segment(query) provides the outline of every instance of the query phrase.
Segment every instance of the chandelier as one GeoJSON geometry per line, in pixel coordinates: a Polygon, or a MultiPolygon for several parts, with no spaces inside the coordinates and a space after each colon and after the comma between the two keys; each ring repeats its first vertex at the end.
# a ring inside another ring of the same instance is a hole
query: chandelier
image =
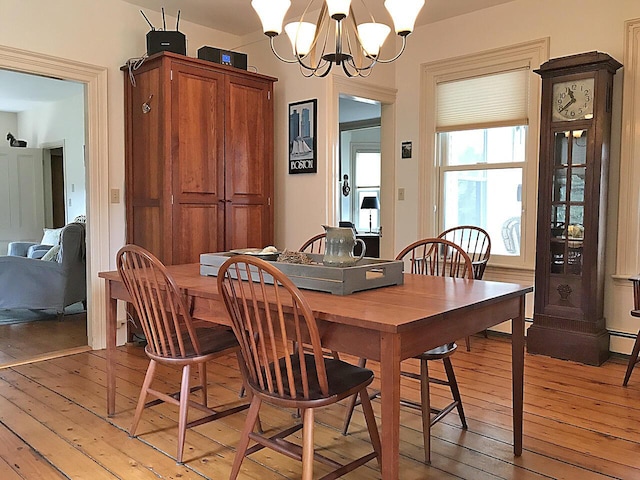
{"type": "Polygon", "coordinates": [[[398,53],[389,59],[379,59],[380,50],[391,30],[388,25],[376,22],[373,16],[366,7],[364,0],[360,0],[371,22],[357,23],[350,0],[323,0],[316,22],[312,23],[304,20],[316,0],[310,1],[299,20],[287,24],[284,28],[292,47],[294,59],[287,59],[276,51],[274,40],[282,31],[283,20],[291,4],[291,0],[252,0],[251,4],[261,20],[264,34],[269,37],[271,49],[277,58],[286,63],[298,63],[304,76],[324,77],[329,73],[334,64],[341,67],[348,77],[358,76],[365,77],[370,74],[374,65],[378,63],[390,63],[398,59],[406,48],[406,38],[413,30],[416,19],[425,2],[421,0],[385,0],[384,5],[393,20],[396,34],[402,38],[402,45],[398,53]],[[335,47],[330,40],[330,35],[335,38],[335,47]]]}

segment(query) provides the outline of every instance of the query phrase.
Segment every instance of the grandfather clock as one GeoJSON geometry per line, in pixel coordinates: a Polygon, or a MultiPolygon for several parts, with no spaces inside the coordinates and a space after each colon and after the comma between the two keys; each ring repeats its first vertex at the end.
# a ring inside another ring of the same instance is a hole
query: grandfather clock
{"type": "Polygon", "coordinates": [[[605,53],[590,52],[546,61],[536,72],[542,77],[542,91],[536,256],[533,324],[527,331],[527,352],[596,365],[603,363],[609,357],[609,337],[603,317],[608,169],[610,145],[613,76],[622,65],[605,53]]]}

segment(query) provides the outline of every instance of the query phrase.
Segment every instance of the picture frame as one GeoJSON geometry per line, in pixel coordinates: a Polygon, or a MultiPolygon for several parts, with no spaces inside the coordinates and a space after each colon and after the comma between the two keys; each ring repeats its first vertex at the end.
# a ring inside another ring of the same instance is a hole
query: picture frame
{"type": "Polygon", "coordinates": [[[401,143],[401,158],[405,159],[409,159],[412,158],[412,142],[408,141],[406,141],[401,143]]]}
{"type": "Polygon", "coordinates": [[[289,147],[288,152],[289,174],[310,173],[317,173],[317,98],[289,104],[289,147]]]}

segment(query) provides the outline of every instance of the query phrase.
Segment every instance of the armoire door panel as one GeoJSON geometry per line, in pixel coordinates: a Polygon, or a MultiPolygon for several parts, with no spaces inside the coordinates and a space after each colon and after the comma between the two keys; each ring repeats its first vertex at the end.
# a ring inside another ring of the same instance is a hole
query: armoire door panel
{"type": "Polygon", "coordinates": [[[130,186],[134,199],[160,199],[164,191],[163,185],[165,165],[164,158],[163,143],[157,140],[164,138],[162,118],[160,77],[161,73],[160,69],[153,69],[140,73],[136,78],[136,87],[131,89],[131,132],[132,138],[130,142],[131,154],[136,160],[130,164],[130,186]],[[147,112],[141,106],[151,98],[150,105],[154,105],[147,112]]]}
{"type": "Polygon", "coordinates": [[[263,248],[267,246],[271,243],[271,239],[265,236],[265,231],[269,230],[267,225],[268,217],[263,206],[259,205],[231,205],[227,204],[226,221],[227,250],[243,248],[263,248]]]}
{"type": "Polygon", "coordinates": [[[173,264],[196,263],[200,262],[200,254],[223,251],[223,223],[219,222],[220,212],[217,204],[210,205],[200,204],[183,204],[174,206],[173,239],[173,264]]]}
{"type": "Polygon", "coordinates": [[[272,110],[268,98],[269,84],[238,78],[230,78],[228,85],[228,103],[226,111],[225,153],[226,191],[226,199],[235,202],[250,199],[251,202],[266,203],[270,190],[269,184],[272,152],[272,110]]]}
{"type": "Polygon", "coordinates": [[[174,169],[174,202],[209,203],[216,202],[223,197],[224,183],[224,75],[177,63],[172,66],[173,75],[172,86],[172,154],[174,169]]]}
{"type": "Polygon", "coordinates": [[[158,258],[165,258],[165,252],[163,246],[164,242],[163,235],[156,234],[161,231],[162,219],[161,210],[158,206],[133,206],[133,223],[136,227],[133,231],[132,238],[128,238],[128,242],[138,245],[148,250],[158,258]]]}

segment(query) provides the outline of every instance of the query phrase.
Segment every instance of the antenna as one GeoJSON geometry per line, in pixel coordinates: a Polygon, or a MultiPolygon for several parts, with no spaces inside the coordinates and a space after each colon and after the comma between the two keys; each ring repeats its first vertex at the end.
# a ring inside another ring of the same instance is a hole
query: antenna
{"type": "Polygon", "coordinates": [[[177,15],[176,27],[176,31],[180,31],[179,30],[178,26],[179,28],[180,14],[180,10],[178,10],[177,15]]]}
{"type": "Polygon", "coordinates": [[[166,31],[166,27],[165,14],[164,7],[161,8],[162,14],[163,26],[163,30],[166,31]]]}
{"type": "Polygon", "coordinates": [[[155,28],[151,23],[147,17],[141,9],[140,12],[153,31],[155,31],[155,28]]]}

